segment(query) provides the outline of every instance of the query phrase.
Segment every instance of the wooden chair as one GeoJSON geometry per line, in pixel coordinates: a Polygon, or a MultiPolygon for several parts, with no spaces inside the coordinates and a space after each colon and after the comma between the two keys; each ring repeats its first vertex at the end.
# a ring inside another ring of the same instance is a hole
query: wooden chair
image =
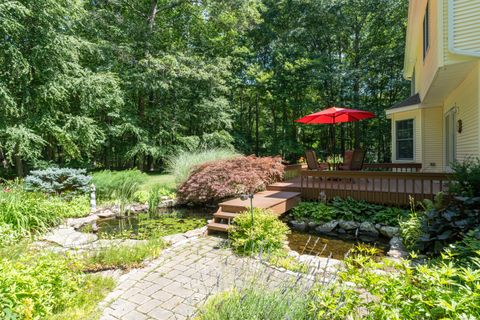
{"type": "Polygon", "coordinates": [[[343,162],[343,163],[338,165],[338,170],[351,170],[351,166],[354,152],[353,150],[347,150],[344,155],[343,162]]]}
{"type": "Polygon", "coordinates": [[[358,171],[362,170],[365,156],[365,151],[361,149],[356,149],[353,151],[349,150],[345,152],[344,159],[344,163],[340,165],[339,165],[338,169],[341,170],[345,170],[358,171]]]}
{"type": "Polygon", "coordinates": [[[313,150],[309,150],[305,151],[305,156],[308,168],[308,170],[320,170],[320,166],[319,166],[315,151],[313,150]]]}

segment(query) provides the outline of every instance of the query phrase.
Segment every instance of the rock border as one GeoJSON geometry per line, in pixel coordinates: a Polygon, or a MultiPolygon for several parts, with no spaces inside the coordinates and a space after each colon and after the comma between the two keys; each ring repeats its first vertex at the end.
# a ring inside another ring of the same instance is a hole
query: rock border
{"type": "Polygon", "coordinates": [[[389,226],[385,224],[374,224],[367,221],[361,222],[342,220],[333,220],[323,223],[319,223],[312,220],[305,219],[303,220],[289,220],[288,223],[292,229],[297,231],[314,233],[319,236],[330,236],[347,240],[359,240],[365,242],[375,242],[382,236],[389,239],[389,249],[386,255],[388,258],[397,259],[405,259],[409,258],[409,254],[403,244],[402,239],[399,234],[401,230],[397,227],[389,226]]]}

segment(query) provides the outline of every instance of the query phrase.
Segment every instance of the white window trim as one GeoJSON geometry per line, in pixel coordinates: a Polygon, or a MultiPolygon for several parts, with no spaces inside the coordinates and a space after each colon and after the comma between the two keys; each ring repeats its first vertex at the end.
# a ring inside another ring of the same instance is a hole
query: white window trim
{"type": "Polygon", "coordinates": [[[397,119],[395,119],[394,124],[394,131],[395,135],[394,148],[395,162],[398,163],[409,163],[416,162],[416,119],[414,116],[413,118],[397,119]],[[398,159],[397,148],[397,122],[401,121],[405,121],[406,120],[413,120],[413,155],[412,159],[398,159]]]}

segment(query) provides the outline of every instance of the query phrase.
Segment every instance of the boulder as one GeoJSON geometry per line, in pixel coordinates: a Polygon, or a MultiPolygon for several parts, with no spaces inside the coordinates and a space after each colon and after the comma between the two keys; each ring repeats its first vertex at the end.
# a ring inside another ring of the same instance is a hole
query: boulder
{"type": "Polygon", "coordinates": [[[183,234],[172,234],[174,235],[164,236],[163,239],[164,240],[174,246],[179,243],[182,242],[188,238],[183,234]]]}
{"type": "Polygon", "coordinates": [[[315,229],[316,232],[321,234],[328,233],[332,232],[339,224],[339,222],[335,220],[333,220],[331,221],[326,223],[318,226],[315,229]]]}
{"type": "Polygon", "coordinates": [[[367,222],[362,222],[359,227],[359,231],[366,234],[370,236],[374,236],[374,235],[378,236],[379,234],[373,223],[367,222]]]}
{"type": "Polygon", "coordinates": [[[110,218],[115,216],[116,214],[117,213],[112,210],[107,208],[108,209],[100,210],[102,211],[97,211],[97,216],[101,218],[110,218]]]}
{"type": "Polygon", "coordinates": [[[207,229],[206,225],[205,227],[199,228],[185,232],[184,235],[186,238],[199,237],[207,233],[207,229]]]}
{"type": "Polygon", "coordinates": [[[305,221],[301,221],[294,220],[290,221],[290,224],[294,230],[301,231],[306,231],[307,227],[307,223],[305,221]]]}
{"type": "Polygon", "coordinates": [[[63,247],[67,247],[69,248],[76,247],[91,243],[97,240],[98,238],[96,235],[88,233],[84,233],[76,231],[73,227],[68,227],[66,228],[58,228],[53,230],[44,236],[44,240],[55,243],[63,247]]]}
{"type": "Polygon", "coordinates": [[[100,218],[99,217],[99,216],[95,214],[94,214],[89,215],[89,216],[81,218],[70,218],[66,220],[66,224],[68,227],[72,227],[77,230],[86,225],[91,224],[100,218]]]}
{"type": "Polygon", "coordinates": [[[339,222],[339,226],[347,231],[349,230],[353,230],[359,228],[360,224],[358,222],[352,221],[348,221],[340,220],[339,222]]]}
{"type": "Polygon", "coordinates": [[[318,225],[319,224],[313,221],[309,221],[311,222],[308,222],[308,229],[310,230],[314,230],[318,225]]]}
{"type": "Polygon", "coordinates": [[[399,228],[397,227],[386,226],[382,226],[379,230],[382,235],[389,238],[393,238],[393,237],[398,235],[399,233],[399,228]]]}

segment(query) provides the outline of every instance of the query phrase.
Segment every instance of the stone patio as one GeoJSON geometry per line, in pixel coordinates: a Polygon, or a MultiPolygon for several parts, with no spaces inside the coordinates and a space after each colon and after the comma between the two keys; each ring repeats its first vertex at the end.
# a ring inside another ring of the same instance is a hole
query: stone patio
{"type": "MultiPolygon", "coordinates": [[[[225,245],[225,239],[210,236],[204,237],[192,238],[179,242],[164,252],[160,258],[152,262],[145,268],[133,271],[121,277],[116,289],[106,297],[105,301],[101,305],[104,309],[101,319],[105,320],[182,319],[191,319],[206,300],[217,292],[244,286],[252,279],[258,281],[260,277],[273,287],[278,288],[292,281],[298,281],[299,277],[313,280],[313,277],[302,275],[268,266],[257,259],[236,256],[225,245]]],[[[312,281],[301,281],[305,284],[312,281]]]]}

